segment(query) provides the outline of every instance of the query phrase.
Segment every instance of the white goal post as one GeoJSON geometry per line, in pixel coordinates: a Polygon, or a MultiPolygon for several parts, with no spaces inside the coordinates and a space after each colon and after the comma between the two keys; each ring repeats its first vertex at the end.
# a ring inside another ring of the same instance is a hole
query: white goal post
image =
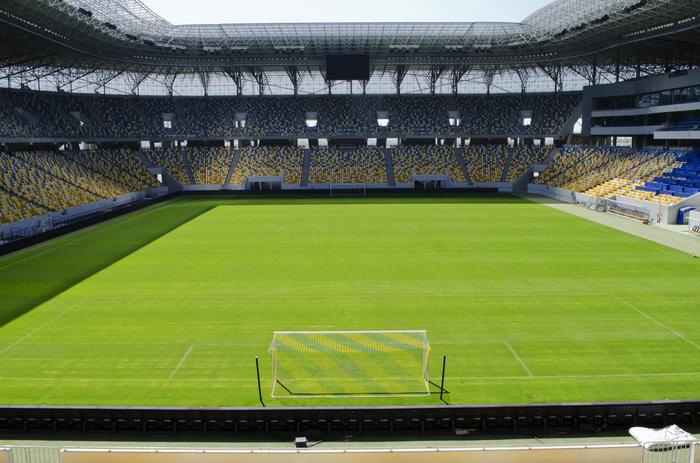
{"type": "Polygon", "coordinates": [[[351,195],[357,195],[366,196],[367,187],[367,183],[339,183],[337,184],[329,184],[329,192],[330,196],[351,195]]]}
{"type": "Polygon", "coordinates": [[[272,398],[374,397],[381,396],[424,396],[430,394],[428,370],[430,347],[425,329],[404,331],[286,331],[274,332],[269,350],[272,357],[272,398]]]}

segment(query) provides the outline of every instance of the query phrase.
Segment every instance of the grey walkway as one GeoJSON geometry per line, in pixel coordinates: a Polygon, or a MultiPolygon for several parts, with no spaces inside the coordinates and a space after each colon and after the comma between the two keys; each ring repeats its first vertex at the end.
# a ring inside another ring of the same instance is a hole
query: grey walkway
{"type": "Polygon", "coordinates": [[[533,202],[545,205],[566,213],[590,220],[615,229],[631,234],[689,254],[694,252],[700,257],[700,239],[662,226],[645,225],[636,220],[609,213],[593,211],[577,205],[560,202],[552,199],[534,195],[524,194],[520,196],[533,202]]]}

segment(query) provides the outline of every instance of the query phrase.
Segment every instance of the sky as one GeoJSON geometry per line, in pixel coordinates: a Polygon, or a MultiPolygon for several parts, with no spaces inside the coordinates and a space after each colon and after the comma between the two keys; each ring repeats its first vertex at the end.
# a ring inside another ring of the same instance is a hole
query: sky
{"type": "Polygon", "coordinates": [[[264,0],[252,1],[230,0],[143,0],[152,10],[173,24],[194,24],[284,22],[397,22],[423,21],[432,22],[455,21],[459,22],[484,21],[496,21],[517,22],[553,0],[352,0],[264,0]]]}

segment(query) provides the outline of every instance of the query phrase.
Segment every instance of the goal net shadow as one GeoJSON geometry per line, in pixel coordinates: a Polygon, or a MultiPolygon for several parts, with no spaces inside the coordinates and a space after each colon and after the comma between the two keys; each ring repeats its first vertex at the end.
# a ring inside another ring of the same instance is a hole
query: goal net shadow
{"type": "Polygon", "coordinates": [[[275,332],[270,347],[273,371],[272,398],[360,398],[402,396],[430,396],[428,372],[428,361],[430,349],[426,331],[357,331],[353,332],[275,332]]]}

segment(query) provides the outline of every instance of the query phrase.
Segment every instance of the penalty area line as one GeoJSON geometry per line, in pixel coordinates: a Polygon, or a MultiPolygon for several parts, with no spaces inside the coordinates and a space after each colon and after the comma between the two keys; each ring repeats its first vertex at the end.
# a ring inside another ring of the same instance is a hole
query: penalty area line
{"type": "Polygon", "coordinates": [[[504,342],[504,343],[522,367],[525,370],[529,377],[534,377],[534,376],[524,361],[517,353],[512,347],[508,341],[504,342]]]}
{"type": "Polygon", "coordinates": [[[697,349],[700,350],[700,345],[696,343],[682,334],[674,330],[670,327],[643,311],[631,303],[614,294],[610,294],[613,298],[639,313],[639,314],[658,325],[697,349]]]}
{"type": "Polygon", "coordinates": [[[3,354],[8,351],[12,349],[27,339],[31,337],[39,331],[53,323],[66,315],[77,308],[83,305],[83,304],[89,298],[85,297],[67,309],[58,314],[54,317],[35,328],[31,330],[19,339],[0,350],[0,354],[3,354]]]}
{"type": "Polygon", "coordinates": [[[188,349],[182,357],[177,365],[173,370],[170,375],[168,379],[171,380],[173,379],[177,372],[184,363],[194,349],[196,345],[197,344],[191,344],[188,349]]]}

